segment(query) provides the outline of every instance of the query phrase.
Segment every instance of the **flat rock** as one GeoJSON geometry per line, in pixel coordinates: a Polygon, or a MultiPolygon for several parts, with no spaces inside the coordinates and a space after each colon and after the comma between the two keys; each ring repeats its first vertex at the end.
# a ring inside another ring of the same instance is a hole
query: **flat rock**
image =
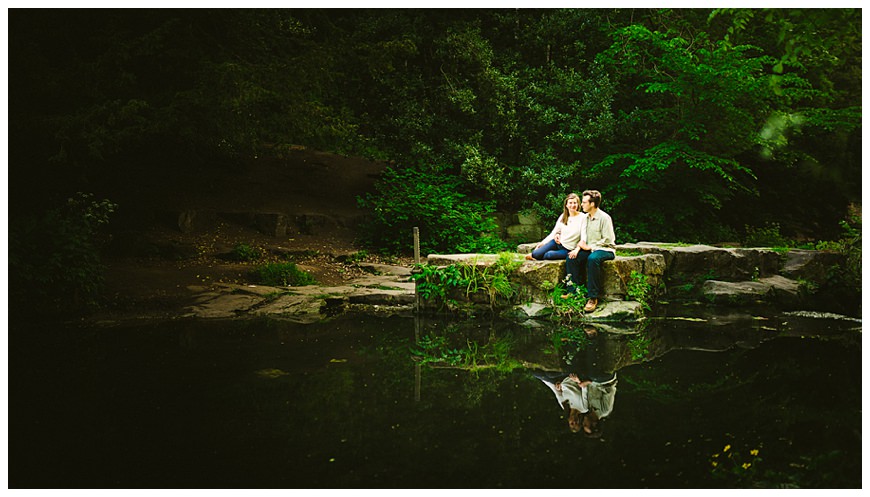
{"type": "Polygon", "coordinates": [[[794,304],[799,302],[802,296],[800,283],[780,275],[775,275],[754,281],[727,282],[714,280],[709,280],[705,282],[702,288],[703,295],[708,301],[719,304],[732,305],[741,305],[761,301],[782,304],[794,304]]]}
{"type": "Polygon", "coordinates": [[[599,322],[631,322],[641,320],[645,318],[643,307],[639,302],[633,301],[610,301],[600,300],[599,307],[593,312],[586,315],[585,320],[592,323],[599,322]]]}
{"type": "Polygon", "coordinates": [[[250,313],[254,315],[263,315],[278,316],[295,322],[304,323],[312,323],[322,320],[324,316],[321,311],[325,301],[321,299],[311,298],[306,296],[285,294],[259,307],[250,313]]]}
{"type": "Polygon", "coordinates": [[[209,298],[189,308],[189,316],[208,318],[218,318],[235,317],[250,310],[262,302],[263,298],[255,295],[233,294],[219,294],[219,295],[209,298]]]}

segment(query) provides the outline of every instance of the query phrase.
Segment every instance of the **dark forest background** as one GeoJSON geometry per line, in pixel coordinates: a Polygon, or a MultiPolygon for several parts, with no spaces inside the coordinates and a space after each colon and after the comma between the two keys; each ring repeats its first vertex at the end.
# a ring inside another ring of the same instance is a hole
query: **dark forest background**
{"type": "Polygon", "coordinates": [[[9,169],[11,268],[28,267],[25,255],[33,251],[35,225],[54,223],[53,238],[83,243],[96,226],[110,221],[112,195],[100,186],[129,177],[131,171],[237,169],[241,175],[250,157],[278,156],[297,146],[391,162],[373,195],[357,200],[371,213],[365,242],[389,251],[403,249],[412,226],[421,226],[426,250],[481,251],[506,247],[493,233],[493,211],[535,211],[549,224],[567,192],[598,188],[604,195],[603,208],[615,218],[619,243],[640,240],[698,242],[740,241],[762,234],[784,242],[836,240],[859,223],[861,188],[861,9],[404,9],[195,9],[12,9],[9,13],[9,169]]]}

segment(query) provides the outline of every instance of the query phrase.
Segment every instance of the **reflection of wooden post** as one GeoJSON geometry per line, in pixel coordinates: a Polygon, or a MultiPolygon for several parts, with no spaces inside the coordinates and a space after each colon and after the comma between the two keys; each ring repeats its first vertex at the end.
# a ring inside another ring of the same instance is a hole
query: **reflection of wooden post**
{"type": "MultiPolygon", "coordinates": [[[[418,362],[416,362],[415,367],[415,383],[414,398],[415,402],[419,402],[421,395],[421,364],[418,362]]],[[[414,318],[415,324],[415,344],[419,344],[420,336],[420,317],[419,312],[416,313],[414,318]]]]}
{"type": "MultiPolygon", "coordinates": [[[[419,266],[420,262],[420,255],[419,232],[419,227],[413,227],[413,241],[415,270],[416,271],[420,270],[415,266],[419,266]]],[[[417,292],[417,285],[415,281],[415,311],[418,315],[420,311],[420,298],[417,292]]]]}
{"type": "MultiPolygon", "coordinates": [[[[418,344],[420,339],[420,307],[419,296],[417,293],[415,283],[415,340],[415,344],[418,344]]],[[[421,365],[418,361],[415,365],[415,383],[414,398],[415,402],[419,402],[421,397],[421,365]]],[[[413,227],[413,235],[414,261],[416,265],[420,265],[420,252],[419,229],[418,227],[413,227]]]]}

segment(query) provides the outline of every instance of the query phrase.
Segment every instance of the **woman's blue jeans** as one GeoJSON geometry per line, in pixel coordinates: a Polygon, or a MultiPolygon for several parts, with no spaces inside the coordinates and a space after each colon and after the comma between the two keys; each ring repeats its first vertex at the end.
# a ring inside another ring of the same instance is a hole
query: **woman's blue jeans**
{"type": "MultiPolygon", "coordinates": [[[[573,259],[566,257],[566,271],[575,285],[578,285],[581,281],[580,271],[584,263],[586,265],[587,281],[586,285],[587,289],[587,297],[597,299],[601,290],[601,264],[607,260],[614,260],[615,254],[609,251],[603,250],[590,251],[580,250],[577,257],[573,259]]],[[[576,286],[571,286],[568,291],[571,293],[576,293],[576,286]]]]}
{"type": "Polygon", "coordinates": [[[568,253],[568,249],[552,240],[550,240],[539,248],[534,249],[531,254],[534,259],[539,260],[561,260],[566,258],[568,253]]]}

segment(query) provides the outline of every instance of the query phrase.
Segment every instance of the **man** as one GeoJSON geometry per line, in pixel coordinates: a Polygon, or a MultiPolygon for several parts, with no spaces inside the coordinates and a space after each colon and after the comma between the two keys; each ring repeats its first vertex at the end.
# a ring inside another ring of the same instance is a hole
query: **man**
{"type": "MultiPolygon", "coordinates": [[[[584,308],[584,312],[593,312],[597,307],[602,284],[601,279],[601,264],[607,260],[615,259],[615,235],[611,217],[605,212],[599,208],[601,203],[601,194],[596,190],[588,190],[583,192],[581,204],[581,208],[586,214],[585,236],[581,240],[576,248],[568,253],[566,261],[566,270],[574,285],[569,287],[569,294],[576,292],[576,285],[581,281],[580,272],[582,265],[586,264],[587,282],[587,296],[588,300],[584,308]]],[[[567,298],[568,294],[562,297],[567,298]]]]}

